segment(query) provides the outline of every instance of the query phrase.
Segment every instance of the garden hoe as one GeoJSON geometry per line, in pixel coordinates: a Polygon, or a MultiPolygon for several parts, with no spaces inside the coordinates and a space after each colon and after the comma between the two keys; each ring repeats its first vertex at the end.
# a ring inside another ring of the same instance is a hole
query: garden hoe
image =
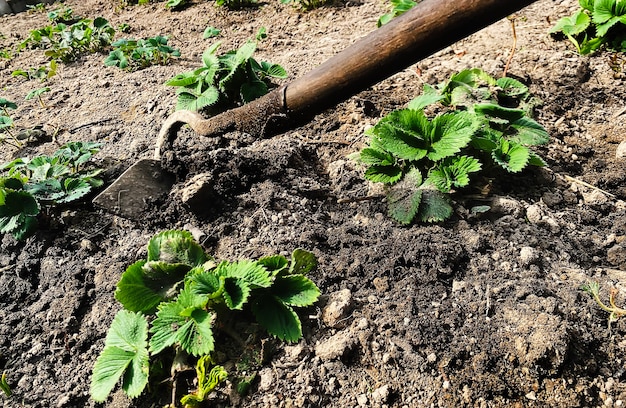
{"type": "Polygon", "coordinates": [[[142,159],[129,168],[110,186],[94,199],[94,204],[127,218],[139,220],[151,200],[169,191],[174,183],[174,176],[163,170],[160,165],[161,153],[166,146],[172,143],[181,127],[186,123],[200,136],[214,137],[237,131],[260,137],[270,136],[294,127],[327,108],[339,103],[417,62],[532,3],[537,0],[424,0],[409,11],[361,39],[304,76],[245,105],[205,119],[198,113],[182,110],[174,113],[166,119],[158,136],[153,159],[142,159]]]}

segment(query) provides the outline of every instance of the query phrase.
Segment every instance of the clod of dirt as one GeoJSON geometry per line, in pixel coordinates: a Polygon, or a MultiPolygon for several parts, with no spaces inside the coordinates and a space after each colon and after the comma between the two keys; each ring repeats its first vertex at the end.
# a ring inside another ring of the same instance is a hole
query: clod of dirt
{"type": "Polygon", "coordinates": [[[328,302],[322,311],[322,320],[328,327],[337,328],[345,327],[349,323],[347,320],[348,315],[354,306],[351,291],[348,289],[344,289],[333,293],[328,297],[328,302]]]}
{"type": "Polygon", "coordinates": [[[328,361],[340,358],[343,356],[356,345],[356,339],[350,330],[346,329],[321,342],[315,346],[315,354],[323,361],[328,361]]]}

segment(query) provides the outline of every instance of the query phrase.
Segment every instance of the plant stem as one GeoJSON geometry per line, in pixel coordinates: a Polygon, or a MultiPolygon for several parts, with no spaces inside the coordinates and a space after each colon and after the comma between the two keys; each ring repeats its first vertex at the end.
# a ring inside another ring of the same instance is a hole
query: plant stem
{"type": "Polygon", "coordinates": [[[515,24],[515,16],[513,15],[508,18],[511,23],[513,39],[513,43],[511,48],[511,52],[505,66],[502,77],[506,77],[510,66],[510,64],[514,56],[516,49],[517,42],[517,38],[515,24]]]}
{"type": "Polygon", "coordinates": [[[615,305],[615,296],[617,295],[618,291],[617,289],[613,288],[611,288],[609,295],[609,302],[612,308],[612,312],[616,318],[626,315],[626,309],[621,308],[615,305]]]}

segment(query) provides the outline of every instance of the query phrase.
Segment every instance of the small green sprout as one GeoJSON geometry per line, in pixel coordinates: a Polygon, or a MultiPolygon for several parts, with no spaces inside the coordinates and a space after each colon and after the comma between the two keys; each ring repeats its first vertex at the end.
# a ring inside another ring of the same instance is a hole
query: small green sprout
{"type": "Polygon", "coordinates": [[[222,366],[218,365],[214,365],[214,363],[209,355],[204,355],[198,359],[196,366],[198,388],[194,393],[188,394],[181,398],[181,404],[186,407],[196,407],[206,400],[206,398],[218,385],[228,377],[228,374],[222,366]]]}
{"type": "Polygon", "coordinates": [[[41,107],[45,109],[46,105],[41,97],[42,94],[50,91],[50,87],[44,87],[42,88],[34,89],[27,94],[25,98],[26,100],[30,100],[36,97],[41,107]]]}
{"type": "Polygon", "coordinates": [[[64,7],[66,8],[61,8],[48,12],[47,16],[49,20],[53,23],[58,24],[58,23],[71,24],[79,20],[74,14],[73,9],[68,7],[64,7]]]}
{"type": "Polygon", "coordinates": [[[281,0],[281,4],[287,4],[292,3],[293,7],[299,10],[304,12],[319,8],[332,3],[333,0],[281,0]]]}
{"type": "Polygon", "coordinates": [[[44,12],[46,9],[46,3],[45,3],[41,2],[43,3],[38,3],[34,5],[28,5],[26,6],[29,12],[44,12]]]}
{"type": "Polygon", "coordinates": [[[131,28],[129,24],[125,23],[122,23],[118,25],[117,30],[120,32],[125,33],[129,33],[131,30],[131,28]]]}
{"type": "Polygon", "coordinates": [[[215,4],[218,6],[224,6],[231,10],[235,10],[247,7],[252,7],[258,5],[258,0],[216,0],[215,4]]]}
{"type": "Polygon", "coordinates": [[[207,39],[217,37],[220,33],[222,31],[212,26],[209,26],[204,30],[203,35],[203,39],[207,39]]]}
{"type": "Polygon", "coordinates": [[[26,70],[19,69],[12,71],[11,75],[15,77],[21,76],[29,80],[36,79],[41,82],[45,82],[56,74],[57,70],[57,61],[52,59],[47,65],[36,68],[29,68],[26,70]]]}
{"type": "Polygon", "coordinates": [[[12,50],[8,48],[3,48],[5,49],[0,49],[0,58],[6,59],[9,60],[13,58],[13,54],[12,50]]]}
{"type": "Polygon", "coordinates": [[[390,0],[392,7],[392,11],[388,13],[383,15],[379,18],[377,22],[377,26],[380,27],[386,24],[396,17],[408,11],[417,5],[420,0],[390,0]]]}
{"type": "Polygon", "coordinates": [[[600,308],[609,313],[609,317],[608,319],[609,325],[613,322],[617,321],[621,317],[626,315],[626,309],[618,307],[615,302],[616,295],[618,294],[618,290],[615,288],[611,288],[609,291],[609,306],[605,305],[600,298],[599,291],[600,291],[600,287],[598,282],[590,282],[581,286],[582,291],[589,293],[596,302],[600,307],[600,308]]]}
{"type": "Polygon", "coordinates": [[[256,35],[255,36],[256,41],[261,41],[267,38],[267,31],[266,27],[260,27],[256,35]]]}
{"type": "Polygon", "coordinates": [[[148,67],[154,65],[166,65],[169,61],[171,57],[180,57],[180,51],[169,46],[167,37],[161,36],[155,36],[155,37],[137,40],[129,39],[122,39],[115,41],[112,45],[114,48],[104,62],[105,66],[117,66],[121,69],[132,71],[148,67]]]}
{"type": "Polygon", "coordinates": [[[0,378],[0,388],[8,398],[9,397],[13,394],[12,393],[11,389],[7,381],[6,377],[6,373],[3,372],[2,376],[0,378]]]}
{"type": "Polygon", "coordinates": [[[0,142],[4,143],[8,143],[16,147],[21,147],[21,143],[15,136],[12,130],[14,128],[14,124],[13,120],[9,114],[8,109],[17,109],[17,104],[6,99],[0,97],[0,142]],[[7,140],[6,138],[1,136],[3,133],[7,134],[11,137],[11,141],[7,140]]]}
{"type": "Polygon", "coordinates": [[[561,18],[548,32],[553,35],[563,35],[575,46],[578,53],[582,55],[591,53],[605,47],[618,51],[626,51],[626,3],[622,0],[578,0],[581,8],[572,15],[561,18]]]}

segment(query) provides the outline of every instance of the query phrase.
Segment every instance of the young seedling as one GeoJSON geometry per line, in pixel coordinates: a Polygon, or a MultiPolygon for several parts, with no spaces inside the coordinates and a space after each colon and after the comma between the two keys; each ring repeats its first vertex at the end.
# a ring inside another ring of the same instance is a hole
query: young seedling
{"type": "Polygon", "coordinates": [[[207,39],[216,37],[220,35],[221,30],[211,26],[209,26],[204,30],[203,35],[203,39],[207,39]]]}
{"type": "Polygon", "coordinates": [[[111,27],[107,20],[101,17],[92,20],[86,19],[82,19],[71,25],[60,23],[31,31],[28,38],[18,45],[18,51],[29,48],[38,48],[45,49],[45,55],[51,59],[60,60],[64,62],[68,62],[76,60],[81,54],[97,52],[110,44],[115,33],[115,29],[111,27]]]}
{"type": "Polygon", "coordinates": [[[0,58],[6,59],[9,60],[13,58],[13,54],[10,49],[0,49],[0,58]]]}
{"type": "Polygon", "coordinates": [[[4,143],[8,143],[16,147],[21,147],[21,144],[14,135],[12,130],[14,126],[13,120],[9,114],[8,109],[17,109],[17,104],[6,99],[0,97],[0,107],[1,111],[0,116],[0,134],[8,134],[12,141],[7,140],[6,137],[0,137],[0,142],[4,143]]]}
{"type": "Polygon", "coordinates": [[[203,66],[195,70],[177,75],[164,84],[177,87],[178,100],[176,110],[184,109],[197,111],[212,108],[214,112],[247,103],[267,93],[272,85],[270,78],[286,78],[287,74],[283,67],[263,61],[257,62],[252,56],[256,48],[256,42],[249,41],[237,50],[233,50],[221,55],[216,54],[221,43],[214,44],[205,51],[202,56],[203,66]]]}
{"type": "Polygon", "coordinates": [[[258,0],[216,0],[215,4],[218,6],[222,6],[226,7],[231,10],[236,10],[247,7],[252,7],[258,5],[258,0]]]}
{"type": "Polygon", "coordinates": [[[222,382],[229,376],[224,367],[223,367],[214,363],[209,355],[204,355],[198,359],[196,366],[197,381],[198,385],[196,391],[186,395],[181,398],[181,404],[186,407],[188,406],[192,407],[197,406],[206,400],[207,396],[222,382]]]}
{"type": "Polygon", "coordinates": [[[532,108],[532,100],[525,85],[511,78],[495,79],[478,69],[460,71],[447,81],[436,86],[425,85],[423,93],[408,104],[408,108],[392,112],[367,131],[371,144],[354,157],[366,166],[365,178],[373,182],[380,182],[389,186],[387,197],[389,216],[402,223],[409,224],[416,217],[425,222],[443,221],[453,213],[447,197],[451,193],[470,184],[472,173],[500,168],[512,173],[518,172],[530,165],[544,166],[545,162],[531,150],[531,146],[548,143],[548,135],[544,128],[528,116],[532,108]],[[430,119],[423,109],[436,104],[440,114],[430,119]]]}
{"type": "Polygon", "coordinates": [[[173,10],[181,9],[182,8],[187,4],[187,0],[167,0],[165,6],[167,8],[173,10]]]}
{"type": "Polygon", "coordinates": [[[157,36],[151,38],[135,40],[131,39],[121,39],[111,44],[114,48],[104,62],[106,66],[117,66],[122,69],[132,71],[148,67],[154,65],[166,65],[169,61],[171,57],[180,57],[180,50],[168,46],[168,38],[163,36],[157,36]]]}
{"type": "Polygon", "coordinates": [[[46,8],[46,4],[44,3],[39,3],[32,5],[28,5],[26,6],[29,12],[45,12],[46,8]]]}
{"type": "Polygon", "coordinates": [[[281,0],[281,4],[287,4],[291,3],[297,9],[304,12],[319,8],[332,3],[333,0],[281,0]]]}
{"type": "Polygon", "coordinates": [[[41,97],[42,94],[50,91],[50,87],[44,87],[42,88],[34,89],[27,94],[25,98],[26,100],[30,100],[36,97],[41,107],[45,109],[46,105],[41,97]]]}
{"type": "Polygon", "coordinates": [[[615,298],[619,291],[615,288],[611,288],[609,292],[609,306],[605,305],[600,298],[599,291],[600,290],[599,283],[595,282],[591,282],[582,286],[581,289],[586,292],[589,293],[596,302],[600,307],[600,308],[609,313],[608,321],[609,325],[613,322],[617,321],[621,316],[626,316],[626,309],[618,307],[615,302],[615,298]]]}
{"type": "Polygon", "coordinates": [[[24,240],[35,232],[38,226],[38,217],[42,208],[46,210],[80,199],[96,188],[102,185],[103,181],[97,177],[102,169],[82,168],[99,149],[100,143],[72,142],[63,146],[51,156],[38,156],[31,159],[25,157],[16,159],[0,166],[0,233],[11,233],[17,240],[24,240]]]}
{"type": "Polygon", "coordinates": [[[2,375],[0,378],[0,388],[4,393],[7,397],[11,397],[12,393],[11,389],[7,381],[5,372],[4,371],[2,375]]]}
{"type": "Polygon", "coordinates": [[[58,24],[58,23],[71,24],[81,19],[74,15],[73,9],[68,7],[64,7],[66,8],[61,8],[48,12],[47,16],[51,23],[58,24]]]}
{"type": "Polygon", "coordinates": [[[46,66],[42,66],[37,68],[31,68],[24,70],[19,69],[12,72],[11,75],[16,77],[21,76],[29,80],[36,79],[41,82],[45,82],[56,74],[57,64],[56,60],[51,60],[46,66]]]}
{"type": "Polygon", "coordinates": [[[618,51],[626,51],[626,3],[622,0],[579,0],[580,8],[573,15],[561,18],[548,33],[555,35],[563,35],[575,46],[578,53],[583,55],[591,53],[605,47],[618,51]]]}
{"type": "Polygon", "coordinates": [[[124,33],[129,33],[131,30],[131,28],[129,24],[125,23],[118,24],[117,31],[124,33]]]}
{"type": "Polygon", "coordinates": [[[228,375],[222,366],[213,365],[212,355],[220,345],[215,331],[230,334],[232,321],[243,321],[249,312],[269,334],[283,341],[296,342],[302,337],[301,321],[293,308],[310,306],[319,298],[320,290],[305,275],[318,265],[313,254],[300,249],[294,250],[290,260],[280,255],[269,256],[256,261],[248,260],[218,262],[208,255],[187,231],[162,231],[148,242],[147,258],[136,262],[127,268],[117,286],[115,297],[124,307],[115,317],[105,340],[105,346],[94,366],[90,391],[93,399],[99,403],[105,400],[121,377],[123,391],[132,398],[140,395],[148,383],[153,363],[165,364],[161,357],[164,351],[173,349],[175,356],[172,365],[172,382],[179,366],[189,365],[186,361],[196,359],[198,390],[182,398],[184,404],[202,401],[228,375]]]}
{"type": "Polygon", "coordinates": [[[383,15],[379,18],[377,22],[377,26],[380,27],[386,24],[396,17],[408,11],[417,5],[420,0],[390,0],[392,8],[391,12],[383,15]]]}

